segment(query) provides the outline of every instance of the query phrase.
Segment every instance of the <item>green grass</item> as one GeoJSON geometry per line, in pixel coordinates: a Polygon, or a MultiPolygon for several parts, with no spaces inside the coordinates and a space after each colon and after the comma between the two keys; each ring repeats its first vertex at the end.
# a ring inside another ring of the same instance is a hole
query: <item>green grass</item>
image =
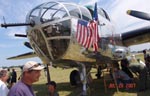
{"type": "MultiPolygon", "coordinates": [[[[82,86],[74,87],[71,86],[69,82],[69,76],[71,71],[75,69],[68,69],[54,68],[50,67],[50,70],[51,80],[55,81],[57,84],[57,89],[60,96],[79,96],[79,94],[80,94],[82,90],[82,86]]],[[[117,92],[115,88],[113,89],[109,89],[108,87],[107,91],[107,94],[105,91],[104,86],[103,79],[96,79],[95,75],[96,71],[96,69],[92,69],[91,72],[93,74],[91,74],[93,78],[93,81],[91,85],[90,84],[91,88],[91,93],[92,95],[90,96],[150,96],[150,89],[144,92],[140,92],[140,93],[136,91],[136,88],[131,89],[127,91],[124,89],[119,89],[119,92],[117,92]]],[[[48,96],[47,88],[46,83],[47,83],[47,79],[45,75],[44,71],[42,71],[41,74],[40,80],[37,82],[33,84],[33,87],[35,91],[36,95],[37,96],[48,96]]],[[[20,69],[18,69],[17,73],[20,74],[20,69]]],[[[108,84],[107,87],[111,82],[112,81],[108,81],[107,84],[108,84]]],[[[150,81],[149,79],[148,84],[150,87],[150,81]]],[[[139,58],[143,58],[140,54],[139,58]]]]}
{"type": "MultiPolygon", "coordinates": [[[[64,70],[60,68],[50,68],[51,80],[53,80],[57,82],[57,89],[60,95],[61,96],[77,96],[81,93],[82,89],[82,86],[74,87],[71,86],[69,82],[69,76],[70,72],[74,69],[64,69],[64,70]]],[[[90,86],[91,86],[91,91],[92,95],[90,96],[149,96],[150,92],[150,90],[144,91],[146,92],[137,93],[136,88],[132,89],[131,89],[127,91],[124,89],[119,89],[119,92],[117,92],[115,88],[113,89],[109,89],[108,87],[107,92],[108,93],[105,93],[103,79],[96,79],[95,74],[96,70],[95,69],[91,69],[93,70],[90,72],[92,72],[93,82],[90,86]]],[[[46,78],[43,71],[42,70],[42,74],[39,81],[35,83],[33,87],[34,87],[35,92],[37,96],[47,96],[47,88],[45,84],[46,82],[46,78]]],[[[107,82],[108,86],[110,86],[108,85],[112,82],[110,81],[107,82]]],[[[150,83],[149,84],[150,86],[150,83]]]]}

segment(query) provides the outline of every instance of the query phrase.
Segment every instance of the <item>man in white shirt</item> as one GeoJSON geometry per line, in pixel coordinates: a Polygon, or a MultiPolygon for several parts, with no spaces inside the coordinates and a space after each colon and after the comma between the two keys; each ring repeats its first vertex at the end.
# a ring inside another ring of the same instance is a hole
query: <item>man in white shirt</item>
{"type": "Polygon", "coordinates": [[[8,89],[6,84],[4,83],[6,83],[8,78],[8,74],[7,70],[2,69],[1,71],[0,69],[0,96],[7,96],[9,91],[9,89],[8,89]]]}

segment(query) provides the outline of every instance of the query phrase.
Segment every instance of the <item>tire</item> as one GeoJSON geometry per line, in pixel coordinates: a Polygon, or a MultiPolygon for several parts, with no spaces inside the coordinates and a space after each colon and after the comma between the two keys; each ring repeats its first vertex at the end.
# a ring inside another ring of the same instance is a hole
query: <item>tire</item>
{"type": "Polygon", "coordinates": [[[81,83],[80,76],[80,75],[79,71],[75,70],[73,70],[70,74],[70,83],[72,86],[76,86],[81,83]]]}

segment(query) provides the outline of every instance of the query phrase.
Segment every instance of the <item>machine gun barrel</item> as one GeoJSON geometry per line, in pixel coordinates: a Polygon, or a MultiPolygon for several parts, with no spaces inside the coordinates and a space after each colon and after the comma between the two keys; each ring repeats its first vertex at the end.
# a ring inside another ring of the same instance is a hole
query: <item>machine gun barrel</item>
{"type": "Polygon", "coordinates": [[[16,37],[27,37],[27,35],[21,34],[15,34],[16,37]]]}
{"type": "Polygon", "coordinates": [[[34,23],[7,23],[9,24],[3,23],[5,24],[1,24],[1,27],[6,27],[4,28],[10,27],[23,26],[34,26],[34,23]]]}

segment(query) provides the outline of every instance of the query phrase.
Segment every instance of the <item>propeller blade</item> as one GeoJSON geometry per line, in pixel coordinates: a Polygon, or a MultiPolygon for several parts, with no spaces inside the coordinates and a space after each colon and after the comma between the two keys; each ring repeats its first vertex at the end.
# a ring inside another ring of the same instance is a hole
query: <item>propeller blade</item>
{"type": "Polygon", "coordinates": [[[27,37],[27,35],[21,34],[15,34],[16,37],[27,37]]]}
{"type": "Polygon", "coordinates": [[[32,48],[29,42],[24,42],[24,45],[29,48],[32,49],[32,48]]]}
{"type": "Polygon", "coordinates": [[[133,10],[128,10],[127,13],[128,14],[132,16],[146,20],[150,20],[150,14],[146,13],[133,10]]]}

